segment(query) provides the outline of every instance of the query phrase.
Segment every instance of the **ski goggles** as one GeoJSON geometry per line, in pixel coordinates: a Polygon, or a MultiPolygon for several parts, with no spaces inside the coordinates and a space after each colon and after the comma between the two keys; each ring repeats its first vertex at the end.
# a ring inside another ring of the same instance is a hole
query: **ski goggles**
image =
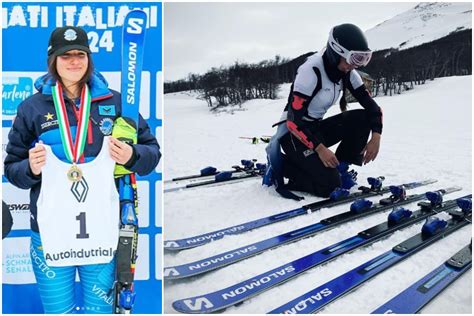
{"type": "Polygon", "coordinates": [[[372,55],[372,51],[350,51],[346,49],[342,46],[334,39],[333,34],[333,30],[331,30],[328,42],[328,44],[336,53],[345,58],[347,63],[359,67],[366,66],[370,62],[372,55]]]}

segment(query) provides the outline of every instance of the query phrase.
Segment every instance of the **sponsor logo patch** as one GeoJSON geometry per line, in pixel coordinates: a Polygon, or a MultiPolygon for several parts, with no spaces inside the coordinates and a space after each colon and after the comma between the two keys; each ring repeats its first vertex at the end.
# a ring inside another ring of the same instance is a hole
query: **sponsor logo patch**
{"type": "Polygon", "coordinates": [[[104,116],[115,116],[116,114],[115,105],[99,105],[99,115],[104,116]]]}
{"type": "Polygon", "coordinates": [[[112,134],[113,122],[113,120],[109,118],[104,118],[99,122],[99,126],[100,130],[103,134],[103,135],[107,136],[112,134]]]}
{"type": "Polygon", "coordinates": [[[48,121],[49,121],[53,119],[54,118],[54,114],[52,114],[48,112],[45,116],[44,114],[44,116],[47,122],[48,121]]]}
{"type": "Polygon", "coordinates": [[[81,203],[85,202],[86,199],[88,194],[89,189],[88,184],[84,177],[82,177],[80,181],[76,182],[73,183],[70,190],[78,202],[81,203]]]}
{"type": "Polygon", "coordinates": [[[56,126],[59,124],[57,119],[54,119],[55,114],[48,112],[48,113],[43,115],[45,122],[41,124],[41,129],[43,130],[50,127],[56,126]]]}

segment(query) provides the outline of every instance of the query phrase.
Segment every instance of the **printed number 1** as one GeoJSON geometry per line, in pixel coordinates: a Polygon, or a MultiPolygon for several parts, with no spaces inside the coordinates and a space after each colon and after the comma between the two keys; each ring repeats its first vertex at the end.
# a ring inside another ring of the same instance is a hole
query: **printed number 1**
{"type": "Polygon", "coordinates": [[[85,239],[89,238],[89,234],[87,233],[86,232],[86,214],[85,212],[81,212],[77,217],[76,215],[76,221],[77,219],[80,223],[80,233],[78,234],[76,234],[76,238],[81,239],[85,239]]]}

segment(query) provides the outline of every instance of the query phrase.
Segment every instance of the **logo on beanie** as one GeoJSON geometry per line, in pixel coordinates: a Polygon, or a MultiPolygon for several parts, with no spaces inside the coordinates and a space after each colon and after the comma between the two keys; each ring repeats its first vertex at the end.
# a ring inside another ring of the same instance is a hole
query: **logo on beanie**
{"type": "Polygon", "coordinates": [[[75,41],[73,40],[77,39],[77,35],[76,31],[72,29],[69,29],[65,31],[64,36],[65,40],[70,41],[75,41]]]}

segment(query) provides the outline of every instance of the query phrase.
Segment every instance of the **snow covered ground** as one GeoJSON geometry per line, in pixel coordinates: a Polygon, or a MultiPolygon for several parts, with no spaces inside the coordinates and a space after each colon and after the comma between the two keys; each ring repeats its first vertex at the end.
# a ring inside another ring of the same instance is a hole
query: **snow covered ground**
{"type": "MultiPolygon", "coordinates": [[[[363,184],[368,176],[385,175],[385,184],[395,184],[430,178],[439,179],[438,183],[411,191],[418,193],[454,185],[462,186],[463,190],[446,197],[454,198],[471,192],[472,130],[472,76],[436,79],[398,96],[375,98],[384,111],[384,126],[380,155],[373,163],[355,169],[359,172],[359,184],[363,184]]],[[[278,100],[252,100],[231,113],[211,114],[205,102],[197,99],[194,93],[165,94],[164,179],[196,173],[205,166],[212,165],[220,169],[226,169],[244,159],[255,158],[265,163],[265,144],[252,144],[250,140],[238,138],[273,134],[272,124],[278,121],[286,101],[290,85],[283,85],[278,100]]],[[[280,198],[272,188],[261,187],[259,179],[210,188],[166,193],[164,203],[164,239],[169,240],[197,235],[294,208],[319,199],[308,195],[304,201],[297,202],[280,198]]],[[[171,304],[174,300],[215,291],[247,279],[349,237],[364,229],[385,221],[387,212],[352,222],[314,236],[266,252],[222,269],[188,280],[165,283],[164,313],[174,313],[171,304]]],[[[446,260],[471,240],[472,228],[468,226],[423,250],[378,276],[353,292],[327,306],[321,313],[368,313],[446,260]]],[[[382,253],[420,231],[421,223],[398,232],[383,240],[340,257],[324,265],[310,270],[296,278],[249,300],[238,306],[227,309],[225,313],[265,313],[382,253]]],[[[349,205],[342,205],[265,227],[243,234],[228,237],[197,248],[174,253],[165,253],[164,262],[166,267],[194,261],[308,225],[335,214],[347,211],[349,205]]],[[[426,313],[472,313],[472,272],[468,272],[421,312],[426,313]]],[[[334,106],[327,115],[338,114],[338,106],[334,106]]],[[[359,108],[357,104],[351,104],[350,109],[359,108]]],[[[409,208],[414,210],[416,205],[412,203],[409,208]]]]}

